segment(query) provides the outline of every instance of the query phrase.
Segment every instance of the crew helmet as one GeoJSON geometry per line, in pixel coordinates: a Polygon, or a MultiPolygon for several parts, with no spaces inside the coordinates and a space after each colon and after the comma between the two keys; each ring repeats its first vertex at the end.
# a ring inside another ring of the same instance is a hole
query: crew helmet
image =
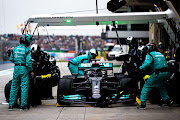
{"type": "Polygon", "coordinates": [[[162,43],[163,42],[159,42],[158,48],[163,49],[164,49],[164,47],[162,43]]]}
{"type": "Polygon", "coordinates": [[[137,46],[138,44],[138,40],[131,36],[127,37],[126,41],[128,45],[137,46]]]}
{"type": "Polygon", "coordinates": [[[131,36],[130,36],[128,37],[127,38],[127,43],[128,45],[131,44],[133,39],[135,38],[131,36]]]}
{"type": "Polygon", "coordinates": [[[20,39],[20,44],[23,43],[27,46],[29,46],[31,41],[31,35],[27,34],[23,34],[19,39],[20,39]]]}
{"type": "Polygon", "coordinates": [[[157,51],[156,45],[153,43],[148,43],[148,45],[147,43],[143,49],[143,53],[147,53],[145,54],[152,52],[153,51],[157,51]]]}
{"type": "Polygon", "coordinates": [[[38,44],[32,44],[31,47],[31,51],[32,53],[36,53],[40,51],[40,48],[38,44]]]}
{"type": "Polygon", "coordinates": [[[98,51],[95,49],[90,49],[89,54],[90,58],[95,59],[96,57],[97,55],[98,57],[98,51]]]}

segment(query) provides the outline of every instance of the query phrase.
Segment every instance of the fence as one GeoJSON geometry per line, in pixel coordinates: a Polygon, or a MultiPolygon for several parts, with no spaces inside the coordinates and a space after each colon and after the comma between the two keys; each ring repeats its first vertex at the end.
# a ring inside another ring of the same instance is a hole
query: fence
{"type": "Polygon", "coordinates": [[[9,62],[9,58],[7,54],[7,52],[8,48],[13,47],[15,47],[19,45],[19,42],[17,41],[12,41],[0,40],[0,64],[6,63],[9,62]]]}

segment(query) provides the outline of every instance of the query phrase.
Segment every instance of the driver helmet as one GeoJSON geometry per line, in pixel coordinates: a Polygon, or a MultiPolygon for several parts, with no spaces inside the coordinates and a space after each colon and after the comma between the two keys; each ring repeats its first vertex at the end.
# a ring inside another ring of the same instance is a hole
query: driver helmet
{"type": "Polygon", "coordinates": [[[38,53],[40,50],[40,48],[38,44],[32,44],[31,47],[31,52],[34,53],[38,53]]]}
{"type": "Polygon", "coordinates": [[[13,52],[14,47],[10,47],[9,49],[8,47],[7,53],[9,57],[10,57],[12,50],[13,52]]]}
{"type": "Polygon", "coordinates": [[[24,43],[26,46],[29,46],[31,41],[32,40],[31,35],[27,34],[23,34],[19,39],[20,39],[20,44],[24,43]]]}
{"type": "Polygon", "coordinates": [[[49,62],[53,65],[55,66],[56,65],[56,61],[54,57],[51,56],[49,59],[49,62]]]}
{"type": "Polygon", "coordinates": [[[89,55],[91,59],[95,59],[96,57],[97,55],[98,57],[98,51],[96,49],[92,49],[89,51],[89,55]]]}

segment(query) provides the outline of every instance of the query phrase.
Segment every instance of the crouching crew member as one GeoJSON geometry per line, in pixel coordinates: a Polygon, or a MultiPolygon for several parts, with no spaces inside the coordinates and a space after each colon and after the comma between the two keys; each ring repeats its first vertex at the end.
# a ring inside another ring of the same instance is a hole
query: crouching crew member
{"type": "Polygon", "coordinates": [[[138,109],[145,109],[146,107],[146,102],[148,98],[149,93],[152,89],[152,88],[156,87],[160,93],[161,97],[166,104],[167,105],[171,106],[173,103],[173,101],[171,101],[164,87],[164,84],[170,76],[170,72],[168,70],[168,65],[165,58],[163,54],[159,52],[156,52],[157,50],[155,46],[155,44],[147,44],[144,49],[145,52],[147,52],[147,54],[143,65],[138,68],[141,70],[143,70],[149,68],[147,67],[151,67],[153,70],[154,71],[152,75],[149,77],[144,85],[142,90],[141,93],[140,102],[141,100],[141,106],[138,106],[138,109]]]}
{"type": "Polygon", "coordinates": [[[97,55],[98,57],[98,51],[96,49],[92,49],[88,52],[89,53],[85,55],[81,55],[76,57],[68,63],[68,66],[70,71],[72,75],[74,74],[78,74],[79,76],[83,76],[84,75],[84,71],[82,70],[78,70],[78,65],[82,63],[90,63],[91,59],[95,59],[96,57],[97,55]]]}

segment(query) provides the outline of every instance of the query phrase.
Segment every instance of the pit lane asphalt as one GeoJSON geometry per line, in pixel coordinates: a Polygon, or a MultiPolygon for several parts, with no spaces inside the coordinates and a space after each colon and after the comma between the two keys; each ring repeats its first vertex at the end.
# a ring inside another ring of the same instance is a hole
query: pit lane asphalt
{"type": "MultiPolygon", "coordinates": [[[[13,75],[12,74],[12,64],[1,64],[0,67],[0,74],[2,74],[2,71],[6,70],[0,78],[0,83],[1,81],[0,88],[0,120],[146,120],[180,120],[180,107],[173,105],[173,107],[159,107],[158,105],[154,104],[148,104],[146,110],[140,110],[136,109],[137,105],[138,104],[130,105],[125,105],[121,103],[113,105],[109,108],[101,108],[95,107],[89,104],[76,104],[68,106],[66,106],[56,107],[56,94],[57,87],[53,87],[53,95],[55,99],[47,100],[42,100],[42,105],[36,106],[37,107],[32,107],[27,111],[20,111],[17,107],[16,109],[15,107],[13,111],[8,111],[8,105],[6,101],[5,102],[4,91],[4,87],[7,82],[12,79],[13,75]]],[[[59,61],[57,64],[59,67],[61,71],[61,76],[65,75],[69,75],[70,73],[67,67],[67,62],[63,62],[59,63],[59,61]]],[[[114,65],[121,64],[123,62],[109,61],[114,63],[114,65]]],[[[119,68],[114,68],[114,71],[117,72],[119,68]]]]}

